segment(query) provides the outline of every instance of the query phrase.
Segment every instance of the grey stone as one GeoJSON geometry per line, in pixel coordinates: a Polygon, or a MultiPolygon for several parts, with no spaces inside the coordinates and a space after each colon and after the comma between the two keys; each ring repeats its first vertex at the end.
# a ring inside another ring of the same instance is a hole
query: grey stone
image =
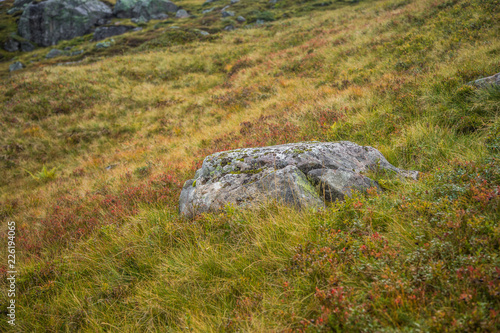
{"type": "Polygon", "coordinates": [[[132,17],[131,22],[137,24],[146,23],[150,20],[148,19],[143,16],[142,16],[138,18],[133,18],[132,17]]]}
{"type": "Polygon", "coordinates": [[[237,22],[242,23],[246,22],[246,19],[242,16],[238,16],[236,19],[237,22]]]}
{"type": "Polygon", "coordinates": [[[141,16],[148,20],[152,19],[152,16],[157,15],[163,13],[173,13],[177,12],[179,8],[173,2],[166,0],[118,0],[114,8],[113,12],[116,17],[121,18],[140,18],[141,16]]]}
{"type": "Polygon", "coordinates": [[[187,13],[187,11],[183,9],[179,9],[181,10],[178,10],[176,14],[176,18],[187,18],[191,16],[187,13]]]}
{"type": "Polygon", "coordinates": [[[210,35],[210,33],[206,31],[202,30],[198,30],[198,31],[201,35],[206,36],[210,35]]]}
{"type": "Polygon", "coordinates": [[[500,85],[500,73],[497,73],[497,74],[484,78],[473,81],[468,83],[468,84],[473,85],[477,87],[483,88],[488,86],[495,85],[500,85]]]}
{"type": "Polygon", "coordinates": [[[206,14],[212,12],[215,8],[216,7],[211,7],[213,8],[207,9],[202,11],[202,14],[206,14]]]}
{"type": "Polygon", "coordinates": [[[151,19],[156,20],[164,20],[168,18],[169,17],[168,15],[164,13],[159,13],[161,14],[156,14],[151,16],[151,19]]]}
{"type": "Polygon", "coordinates": [[[352,195],[355,190],[363,192],[372,187],[381,190],[377,182],[362,174],[368,171],[385,171],[403,177],[417,179],[419,172],[402,170],[390,164],[379,151],[374,148],[345,141],[343,142],[310,142],[296,143],[260,148],[248,148],[216,153],[205,158],[202,167],[196,172],[195,177],[184,184],[179,201],[179,209],[181,214],[191,217],[199,213],[218,210],[229,204],[247,207],[273,200],[301,208],[310,207],[322,207],[325,201],[343,200],[352,195]]]}
{"type": "Polygon", "coordinates": [[[21,62],[17,61],[18,62],[15,62],[9,66],[9,72],[11,72],[23,69],[24,67],[24,66],[21,62]]]}
{"type": "Polygon", "coordinates": [[[71,56],[74,56],[83,54],[83,50],[75,50],[77,51],[73,51],[71,54],[71,56]]]}
{"type": "Polygon", "coordinates": [[[54,58],[60,56],[64,54],[64,52],[60,50],[56,49],[52,49],[47,53],[46,58],[49,59],[54,58]]]}
{"type": "Polygon", "coordinates": [[[9,52],[16,52],[20,50],[20,43],[16,40],[12,38],[10,38],[5,42],[4,47],[4,49],[9,52]]]}
{"type": "Polygon", "coordinates": [[[229,25],[223,28],[225,29],[223,30],[227,31],[231,31],[235,30],[235,27],[233,25],[229,25]]]}
{"type": "Polygon", "coordinates": [[[235,4],[239,2],[241,0],[231,0],[230,2],[231,4],[235,4]]]}
{"type": "Polygon", "coordinates": [[[95,24],[101,19],[108,17],[112,14],[111,9],[103,3],[97,0],[49,0],[38,3],[32,3],[27,6],[22,15],[19,21],[18,32],[20,36],[41,46],[47,46],[54,45],[61,40],[67,40],[90,33],[95,24]]]}
{"type": "Polygon", "coordinates": [[[27,41],[23,41],[20,43],[21,47],[21,51],[25,52],[29,52],[33,51],[36,47],[31,43],[27,41]]]}
{"type": "Polygon", "coordinates": [[[112,36],[119,35],[123,34],[135,28],[134,26],[120,25],[114,26],[104,27],[100,27],[95,30],[93,40],[95,41],[99,41],[107,38],[112,36]]]}
{"type": "Polygon", "coordinates": [[[114,41],[112,38],[111,40],[97,43],[95,46],[96,49],[109,48],[112,44],[114,41]]]}
{"type": "Polygon", "coordinates": [[[233,11],[224,11],[221,13],[223,18],[228,17],[230,17],[235,16],[235,12],[233,11]]]}
{"type": "Polygon", "coordinates": [[[203,5],[207,5],[212,3],[218,0],[206,0],[203,5]]]}
{"type": "Polygon", "coordinates": [[[256,25],[262,25],[266,23],[264,20],[259,19],[257,20],[256,21],[256,25]]]}

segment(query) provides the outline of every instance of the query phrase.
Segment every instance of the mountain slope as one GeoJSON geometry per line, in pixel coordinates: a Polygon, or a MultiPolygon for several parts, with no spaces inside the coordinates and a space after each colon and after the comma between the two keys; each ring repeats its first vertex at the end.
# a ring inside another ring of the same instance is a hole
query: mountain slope
{"type": "MultiPolygon", "coordinates": [[[[55,66],[62,59],[43,61],[3,79],[1,86],[1,216],[4,221],[16,220],[18,261],[18,331],[50,330],[120,331],[175,331],[188,328],[198,331],[332,330],[337,331],[494,331],[499,329],[499,185],[499,87],[480,89],[467,85],[469,81],[500,72],[499,1],[430,1],[388,0],[384,1],[334,2],[324,9],[307,2],[278,1],[274,22],[221,33],[218,25],[210,36],[201,38],[193,29],[200,28],[202,17],[183,21],[179,29],[149,26],[142,32],[117,37],[113,48],[90,52],[82,62],[55,66]],[[379,149],[393,165],[425,173],[418,182],[403,182],[382,174],[373,175],[386,190],[383,194],[369,193],[332,206],[325,212],[297,212],[289,208],[272,205],[253,212],[228,207],[224,213],[203,215],[190,222],[177,215],[177,201],[183,181],[192,176],[204,157],[212,152],[241,147],[262,146],[304,140],[349,140],[379,149]]],[[[192,12],[203,9],[201,0],[182,4],[192,12]]],[[[260,14],[268,8],[268,2],[256,2],[260,14]]],[[[83,41],[80,47],[91,50],[94,44],[83,41]]],[[[7,328],[5,315],[0,324],[7,328]]]]}

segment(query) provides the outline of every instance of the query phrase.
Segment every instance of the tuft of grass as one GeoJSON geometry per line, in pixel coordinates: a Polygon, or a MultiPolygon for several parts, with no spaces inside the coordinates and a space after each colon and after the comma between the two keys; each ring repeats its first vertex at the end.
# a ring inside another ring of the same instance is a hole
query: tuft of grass
{"type": "Polygon", "coordinates": [[[27,170],[25,170],[32,178],[33,179],[37,181],[44,182],[55,179],[56,177],[56,167],[55,167],[51,169],[47,169],[45,165],[44,165],[41,170],[42,171],[37,172],[34,174],[30,172],[27,170]]]}

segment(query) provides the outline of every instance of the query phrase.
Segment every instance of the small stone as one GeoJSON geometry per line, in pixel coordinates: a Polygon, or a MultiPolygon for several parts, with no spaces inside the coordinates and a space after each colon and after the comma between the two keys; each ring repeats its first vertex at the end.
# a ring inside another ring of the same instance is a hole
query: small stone
{"type": "Polygon", "coordinates": [[[12,38],[10,38],[5,42],[4,47],[4,49],[9,52],[15,52],[19,51],[20,47],[20,43],[16,40],[12,38]]]}
{"type": "Polygon", "coordinates": [[[235,16],[235,12],[233,11],[224,11],[222,12],[222,16],[223,18],[227,17],[231,17],[235,16]]]}
{"type": "Polygon", "coordinates": [[[23,69],[24,67],[24,66],[21,62],[17,61],[18,62],[15,62],[9,66],[9,72],[11,72],[23,69]]]}
{"type": "Polygon", "coordinates": [[[52,49],[47,53],[46,58],[49,59],[54,58],[63,55],[63,51],[56,49],[52,49]]]}
{"type": "Polygon", "coordinates": [[[164,13],[160,13],[160,14],[153,15],[152,14],[151,19],[156,20],[164,20],[168,18],[169,17],[168,15],[164,13]]]}
{"type": "Polygon", "coordinates": [[[77,51],[73,51],[71,54],[71,56],[75,56],[78,55],[83,54],[83,50],[75,50],[77,51]]]}
{"type": "Polygon", "coordinates": [[[233,25],[229,25],[225,27],[224,30],[227,31],[231,31],[235,30],[235,27],[233,25]]]}
{"type": "Polygon", "coordinates": [[[106,41],[104,42],[100,42],[95,45],[96,50],[97,49],[108,48],[111,46],[111,42],[110,41],[106,41]]]}
{"type": "Polygon", "coordinates": [[[135,26],[119,25],[118,26],[100,27],[95,30],[93,40],[95,41],[99,41],[107,38],[112,36],[119,35],[123,34],[135,28],[133,27],[135,26]]]}
{"type": "Polygon", "coordinates": [[[200,30],[199,31],[199,32],[201,35],[206,36],[210,35],[211,34],[206,31],[200,30]]]}
{"type": "Polygon", "coordinates": [[[261,25],[265,24],[265,21],[260,19],[259,19],[257,20],[256,21],[256,25],[261,25]]]}
{"type": "Polygon", "coordinates": [[[181,10],[178,10],[176,14],[176,18],[187,18],[191,16],[187,13],[187,11],[183,9],[179,9],[181,10]]]}
{"type": "Polygon", "coordinates": [[[239,2],[241,0],[231,0],[230,2],[231,4],[235,4],[239,2]]]}
{"type": "Polygon", "coordinates": [[[27,41],[23,41],[22,43],[21,41],[21,51],[24,52],[30,52],[34,50],[35,50],[35,45],[27,41]]]}
{"type": "Polygon", "coordinates": [[[202,14],[206,14],[212,12],[215,8],[216,7],[211,7],[213,8],[207,9],[202,11],[202,14]]]}
{"type": "Polygon", "coordinates": [[[140,18],[132,18],[131,21],[132,23],[139,24],[147,23],[149,20],[149,19],[143,16],[138,17],[140,18]]]}
{"type": "Polygon", "coordinates": [[[242,16],[238,16],[236,19],[237,22],[242,23],[246,22],[246,19],[242,16]]]}

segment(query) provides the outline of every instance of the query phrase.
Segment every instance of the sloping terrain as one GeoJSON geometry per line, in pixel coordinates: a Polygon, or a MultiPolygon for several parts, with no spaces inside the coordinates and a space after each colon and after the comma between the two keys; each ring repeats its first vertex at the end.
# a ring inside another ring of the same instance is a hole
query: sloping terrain
{"type": "MultiPolygon", "coordinates": [[[[224,25],[236,22],[222,21],[218,11],[202,16],[203,0],[175,2],[197,17],[145,24],[143,30],[114,37],[109,48],[96,49],[90,35],[56,45],[84,50],[82,55],[45,59],[48,48],[20,54],[0,64],[3,77],[0,83],[0,205],[2,258],[6,258],[7,221],[15,221],[18,266],[16,331],[197,331],[262,331],[417,332],[421,331],[492,332],[500,330],[500,138],[500,87],[476,88],[467,82],[500,72],[500,1],[492,0],[278,1],[273,9],[267,1],[240,1],[232,7],[249,21],[234,31],[223,31],[224,25]],[[322,212],[300,211],[274,204],[252,212],[229,207],[222,213],[205,214],[190,221],[178,215],[178,199],[183,182],[192,177],[206,155],[224,150],[312,140],[325,141],[347,140],[379,149],[393,166],[424,173],[418,181],[401,181],[380,173],[371,175],[386,191],[357,195],[322,212]],[[8,74],[7,67],[16,59],[28,64],[26,69],[8,74]],[[210,31],[210,36],[200,35],[196,29],[210,31]]],[[[6,289],[6,259],[0,265],[2,292],[6,289]]],[[[0,316],[1,328],[10,330],[5,313],[0,316]]],[[[230,2],[217,1],[213,7],[221,8],[230,2]]],[[[12,29],[10,20],[0,32],[12,29]]]]}

